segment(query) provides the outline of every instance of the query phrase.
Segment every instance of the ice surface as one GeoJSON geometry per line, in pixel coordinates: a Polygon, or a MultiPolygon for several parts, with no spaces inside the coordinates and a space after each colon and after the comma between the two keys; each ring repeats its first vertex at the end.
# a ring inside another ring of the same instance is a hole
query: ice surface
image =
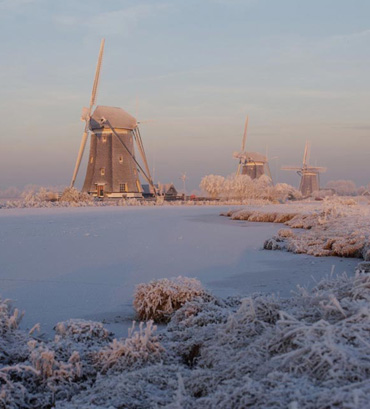
{"type": "Polygon", "coordinates": [[[108,329],[114,331],[117,336],[127,335],[127,331],[135,317],[132,304],[135,285],[155,279],[175,277],[179,275],[198,278],[204,286],[218,296],[245,294],[257,291],[268,293],[277,292],[286,297],[297,284],[305,285],[312,282],[311,275],[317,279],[330,272],[333,264],[337,273],[345,271],[352,272],[358,260],[331,258],[320,259],[282,252],[272,252],[261,250],[265,240],[277,233],[281,225],[232,221],[218,215],[222,212],[227,212],[229,207],[177,207],[113,207],[30,209],[2,209],[0,213],[0,296],[15,300],[16,306],[26,313],[21,325],[28,330],[40,321],[42,331],[50,335],[55,324],[72,318],[106,322],[108,329]]]}

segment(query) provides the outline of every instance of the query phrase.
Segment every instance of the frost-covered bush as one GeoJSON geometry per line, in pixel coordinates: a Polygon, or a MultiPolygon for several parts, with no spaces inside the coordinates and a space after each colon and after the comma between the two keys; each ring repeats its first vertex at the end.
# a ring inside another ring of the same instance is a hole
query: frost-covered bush
{"type": "Polygon", "coordinates": [[[337,180],[333,181],[329,181],[326,186],[327,189],[329,189],[333,190],[336,194],[345,196],[348,195],[355,195],[357,191],[357,188],[354,182],[350,180],[337,180]]]}
{"type": "Polygon", "coordinates": [[[158,337],[154,334],[157,328],[153,323],[153,321],[147,321],[145,328],[142,322],[139,325],[139,329],[135,331],[135,322],[129,331],[128,338],[120,340],[115,339],[107,346],[99,351],[96,358],[97,365],[103,373],[109,369],[120,372],[134,365],[141,366],[146,363],[158,361],[161,356],[161,354],[164,350],[158,341],[158,337]]]}
{"type": "Polygon", "coordinates": [[[232,209],[222,214],[234,220],[243,220],[257,222],[264,222],[283,223],[293,229],[303,229],[306,231],[290,232],[286,229],[280,230],[277,235],[267,240],[264,244],[264,248],[270,250],[287,250],[299,254],[304,253],[316,256],[330,256],[363,258],[365,260],[370,260],[370,207],[362,202],[361,198],[332,196],[324,198],[321,202],[310,202],[309,206],[301,203],[285,205],[270,205],[260,208],[249,206],[242,209],[232,209]]]}
{"type": "MultiPolygon", "coordinates": [[[[368,340],[370,332],[370,275],[360,271],[355,274],[323,278],[311,291],[299,286],[290,298],[261,294],[253,294],[221,300],[214,297],[197,297],[186,303],[172,315],[170,322],[156,337],[153,322],[141,323],[138,332],[131,328],[128,338],[91,346],[91,336],[79,335],[97,331],[101,334],[101,326],[71,321],[58,326],[57,340],[38,340],[24,334],[23,338],[13,338],[16,347],[20,349],[28,343],[27,356],[17,356],[12,363],[0,362],[0,406],[9,409],[57,408],[62,409],[152,408],[157,407],[194,409],[287,408],[367,409],[370,391],[370,344],[368,340]],[[72,349],[66,354],[65,346],[72,349]],[[79,341],[73,341],[75,333],[79,341]]],[[[5,336],[18,334],[19,330],[11,326],[5,336]]],[[[8,352],[11,344],[6,344],[3,352],[8,352]]]]}
{"type": "Polygon", "coordinates": [[[59,200],[60,202],[75,203],[81,204],[82,203],[90,204],[93,200],[92,196],[85,192],[82,192],[73,187],[67,187],[62,193],[62,194],[59,200]]]}
{"type": "Polygon", "coordinates": [[[301,200],[302,196],[301,192],[296,189],[292,186],[288,184],[284,183],[277,183],[271,191],[271,196],[280,202],[285,202],[288,200],[301,200]]]}
{"type": "Polygon", "coordinates": [[[57,336],[63,338],[69,339],[75,342],[91,343],[91,341],[95,342],[99,342],[101,340],[105,341],[110,339],[111,335],[108,330],[105,329],[102,323],[98,322],[82,320],[83,319],[71,319],[71,320],[60,322],[55,326],[55,331],[57,336]]]}
{"type": "Polygon", "coordinates": [[[17,308],[13,308],[10,299],[2,300],[0,297],[0,335],[4,335],[12,330],[17,329],[20,322],[23,316],[23,314],[17,308]]]}
{"type": "Polygon", "coordinates": [[[218,198],[223,191],[224,188],[225,178],[219,175],[208,175],[203,177],[200,184],[200,188],[204,191],[208,193],[212,198],[218,198]]]}
{"type": "Polygon", "coordinates": [[[234,200],[242,201],[243,200],[263,200],[271,202],[284,202],[287,200],[298,200],[302,198],[301,193],[291,186],[283,183],[273,186],[271,179],[266,175],[262,175],[261,177],[252,180],[248,175],[237,175],[233,174],[225,178],[218,175],[209,175],[204,177],[201,182],[200,187],[203,191],[207,192],[212,198],[218,198],[229,201],[234,200]]]}
{"type": "Polygon", "coordinates": [[[196,297],[206,296],[205,291],[199,281],[193,278],[184,277],[180,277],[169,279],[154,280],[146,284],[139,284],[136,288],[133,305],[138,315],[141,320],[153,320],[157,322],[163,322],[168,321],[171,315],[183,305],[187,302],[192,300],[196,297]]]}

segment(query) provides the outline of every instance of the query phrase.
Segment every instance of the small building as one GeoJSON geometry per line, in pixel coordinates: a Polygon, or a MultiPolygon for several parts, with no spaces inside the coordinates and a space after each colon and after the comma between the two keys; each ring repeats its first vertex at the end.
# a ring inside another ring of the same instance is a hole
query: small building
{"type": "MultiPolygon", "coordinates": [[[[160,196],[164,197],[165,200],[173,200],[177,199],[178,195],[178,193],[173,183],[163,184],[158,183],[154,185],[156,189],[157,195],[160,196]]],[[[142,187],[143,191],[143,195],[144,197],[148,197],[153,196],[153,193],[151,188],[149,184],[143,184],[142,187]]]]}

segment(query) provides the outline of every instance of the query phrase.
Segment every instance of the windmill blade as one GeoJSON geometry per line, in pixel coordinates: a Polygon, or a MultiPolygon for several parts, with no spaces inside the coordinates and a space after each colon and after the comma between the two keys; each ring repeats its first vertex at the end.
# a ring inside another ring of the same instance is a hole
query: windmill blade
{"type": "Polygon", "coordinates": [[[306,171],[311,172],[320,173],[320,172],[322,173],[327,171],[327,168],[325,167],[308,167],[307,166],[306,171]]]}
{"type": "Polygon", "coordinates": [[[281,170],[296,171],[301,171],[302,169],[301,167],[285,166],[281,167],[281,170]]]}
{"type": "Polygon", "coordinates": [[[101,67],[102,63],[104,49],[105,41],[104,37],[101,41],[100,49],[99,54],[94,81],[92,91],[90,102],[90,113],[91,115],[91,110],[94,105],[95,105],[97,92],[99,83],[101,67]]]}
{"type": "Polygon", "coordinates": [[[241,148],[242,152],[246,149],[245,148],[247,135],[248,119],[249,121],[248,115],[247,115],[245,123],[244,132],[242,142],[242,150],[241,148]]]}
{"type": "Polygon", "coordinates": [[[310,142],[308,141],[306,141],[304,153],[303,160],[303,166],[307,166],[309,162],[310,156],[310,142]]]}
{"type": "Polygon", "coordinates": [[[89,121],[86,121],[85,129],[82,138],[79,151],[74,170],[73,175],[70,186],[71,188],[74,186],[75,182],[78,172],[82,158],[86,144],[87,140],[88,134],[89,121]]]}
{"type": "Polygon", "coordinates": [[[89,129],[90,123],[90,119],[92,108],[95,105],[97,92],[98,88],[101,68],[104,48],[105,40],[104,37],[101,42],[98,60],[96,70],[92,91],[89,108],[84,108],[83,111],[82,119],[85,120],[85,127],[80,146],[71,182],[70,187],[74,186],[83,155],[87,140],[89,129]]]}

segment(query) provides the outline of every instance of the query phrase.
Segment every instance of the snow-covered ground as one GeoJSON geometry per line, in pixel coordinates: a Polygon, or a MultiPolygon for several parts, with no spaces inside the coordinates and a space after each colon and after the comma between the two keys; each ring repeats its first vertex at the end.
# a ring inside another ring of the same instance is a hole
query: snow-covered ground
{"type": "Polygon", "coordinates": [[[352,273],[358,261],[353,259],[321,258],[262,250],[263,243],[280,229],[281,225],[228,220],[218,215],[230,207],[177,207],[114,207],[27,209],[1,209],[0,214],[0,273],[1,297],[13,299],[17,307],[26,312],[22,324],[23,328],[30,328],[37,323],[41,323],[41,330],[51,335],[55,323],[71,318],[81,318],[102,321],[118,336],[126,336],[128,328],[135,317],[132,307],[133,294],[136,285],[153,279],[180,276],[197,277],[203,285],[215,294],[223,297],[238,294],[246,295],[253,292],[278,293],[287,297],[297,284],[307,285],[331,271],[333,264],[337,273],[345,271],[352,273]]]}
{"type": "Polygon", "coordinates": [[[0,297],[13,299],[15,306],[26,313],[18,330],[20,314],[0,298],[0,407],[15,409],[37,409],[55,407],[60,409],[167,408],[199,409],[284,408],[333,408],[364,409],[368,407],[370,363],[370,308],[370,274],[353,272],[360,259],[332,257],[317,258],[304,254],[263,250],[263,243],[275,235],[279,241],[292,238],[302,246],[318,238],[318,248],[336,241],[334,235],[338,232],[342,243],[358,226],[367,240],[368,208],[332,206],[323,203],[247,207],[232,220],[218,215],[229,212],[229,207],[211,206],[103,207],[4,209],[0,210],[0,297]],[[144,317],[146,311],[156,311],[154,305],[161,305],[158,316],[164,316],[182,298],[189,299],[191,292],[199,296],[181,307],[157,333],[151,321],[126,334],[135,316],[132,303],[136,285],[155,279],[179,276],[198,277],[203,285],[191,279],[178,279],[172,286],[165,280],[140,286],[134,303],[144,317]],[[295,227],[293,235],[280,232],[282,224],[254,222],[280,218],[282,213],[289,214],[289,227],[295,227]],[[334,270],[337,275],[347,271],[348,275],[328,280],[322,278],[334,270]],[[41,336],[37,325],[29,334],[25,331],[37,323],[41,323],[41,336]],[[296,285],[316,287],[311,291],[296,285]],[[106,328],[114,332],[117,339],[113,339],[106,328]]]}

